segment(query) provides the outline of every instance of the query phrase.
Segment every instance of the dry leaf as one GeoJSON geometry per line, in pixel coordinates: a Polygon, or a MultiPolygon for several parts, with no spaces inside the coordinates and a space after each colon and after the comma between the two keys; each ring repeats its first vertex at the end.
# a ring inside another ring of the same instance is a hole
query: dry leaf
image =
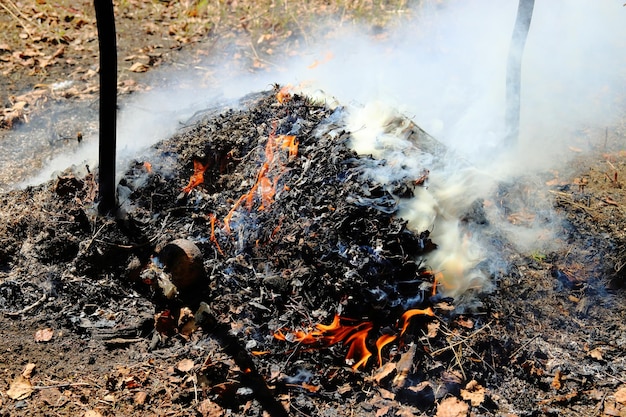
{"type": "Polygon", "coordinates": [[[194,365],[194,364],[193,360],[189,359],[183,359],[177,364],[176,369],[184,373],[188,372],[193,369],[194,365]]]}
{"type": "Polygon", "coordinates": [[[208,399],[204,399],[199,405],[197,411],[204,417],[219,417],[223,415],[224,410],[220,406],[213,402],[208,399]]]}
{"type": "Polygon", "coordinates": [[[382,388],[378,388],[378,391],[381,397],[388,400],[394,400],[395,398],[395,394],[392,392],[388,390],[382,388]]]}
{"type": "Polygon", "coordinates": [[[616,403],[615,403],[611,401],[607,401],[604,405],[603,414],[603,416],[620,417],[624,416],[623,415],[620,409],[621,407],[618,408],[616,403]]]}
{"type": "Polygon", "coordinates": [[[561,371],[559,370],[557,370],[554,377],[552,382],[551,385],[555,390],[560,390],[562,387],[562,383],[563,375],[561,371]]]}
{"type": "Polygon", "coordinates": [[[25,399],[29,397],[33,391],[32,385],[29,379],[22,375],[18,375],[13,381],[9,389],[6,393],[8,397],[14,400],[21,400],[25,399]]]}
{"type": "Polygon", "coordinates": [[[148,395],[145,391],[137,391],[133,398],[134,403],[140,405],[144,404],[146,402],[148,395]]]}
{"type": "Polygon", "coordinates": [[[473,329],[474,327],[474,321],[470,318],[461,316],[457,319],[457,323],[461,326],[469,329],[473,329]]]}
{"type": "Polygon", "coordinates": [[[95,410],[89,410],[85,412],[84,417],[102,417],[102,414],[95,410]]]}
{"type": "Polygon", "coordinates": [[[480,385],[477,381],[473,380],[466,385],[465,389],[461,389],[461,396],[465,401],[470,401],[471,405],[475,407],[480,405],[484,402],[485,398],[485,388],[480,385]]]}
{"type": "Polygon", "coordinates": [[[432,321],[434,322],[429,322],[427,325],[427,337],[430,338],[434,338],[438,335],[440,326],[440,322],[438,321],[432,321]]]}
{"type": "Polygon", "coordinates": [[[22,371],[22,376],[26,378],[30,378],[34,369],[37,366],[33,363],[28,363],[25,367],[23,373],[22,371]]]}
{"type": "Polygon", "coordinates": [[[378,417],[386,416],[390,409],[390,406],[386,405],[387,406],[383,406],[377,410],[375,416],[378,417]]]}
{"type": "Polygon", "coordinates": [[[450,397],[445,399],[441,402],[437,408],[437,412],[435,417],[466,417],[468,414],[469,408],[468,404],[454,397],[450,397]]]}
{"type": "Polygon", "coordinates": [[[625,404],[626,406],[626,386],[623,386],[617,390],[614,395],[616,401],[622,404],[625,404]]]}
{"type": "Polygon", "coordinates": [[[132,72],[140,73],[147,72],[149,68],[148,66],[142,63],[138,62],[135,63],[128,69],[132,72]]]}
{"type": "Polygon", "coordinates": [[[34,337],[35,342],[47,342],[51,340],[54,334],[54,333],[53,329],[49,328],[45,328],[36,331],[34,337]]]}
{"type": "Polygon", "coordinates": [[[69,401],[68,397],[63,395],[58,389],[54,388],[50,388],[41,390],[39,394],[39,398],[49,405],[55,407],[63,406],[69,401]]]}
{"type": "Polygon", "coordinates": [[[368,379],[375,382],[375,383],[380,385],[382,381],[391,375],[396,369],[396,364],[392,362],[388,362],[381,367],[376,370],[372,376],[368,379]]]}
{"type": "Polygon", "coordinates": [[[589,356],[597,360],[603,360],[602,350],[599,348],[595,348],[589,352],[589,356]]]}

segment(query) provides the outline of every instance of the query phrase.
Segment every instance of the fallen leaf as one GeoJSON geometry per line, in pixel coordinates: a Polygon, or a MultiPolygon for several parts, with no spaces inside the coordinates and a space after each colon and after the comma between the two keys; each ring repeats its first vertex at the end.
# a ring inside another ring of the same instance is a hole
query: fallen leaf
{"type": "Polygon", "coordinates": [[[376,417],[381,417],[387,415],[390,409],[390,406],[386,405],[378,409],[375,414],[376,417]]]}
{"type": "Polygon", "coordinates": [[[461,389],[461,396],[465,401],[470,401],[471,405],[475,407],[480,405],[484,402],[485,398],[485,388],[480,385],[476,380],[472,380],[466,385],[465,389],[461,389]]]}
{"type": "Polygon", "coordinates": [[[563,375],[561,371],[559,370],[557,370],[554,377],[552,382],[551,385],[555,390],[560,390],[562,387],[562,383],[563,375]]]}
{"type": "Polygon", "coordinates": [[[626,386],[623,386],[617,390],[614,395],[616,401],[622,404],[626,404],[626,386]]]}
{"type": "Polygon", "coordinates": [[[9,389],[6,393],[8,397],[14,400],[23,400],[29,397],[33,391],[32,385],[29,379],[22,375],[18,375],[11,384],[9,389]]]}
{"type": "Polygon", "coordinates": [[[445,399],[441,402],[437,408],[437,412],[435,417],[464,417],[468,415],[469,408],[468,404],[454,397],[450,397],[445,399]]]}
{"type": "Polygon", "coordinates": [[[51,340],[54,334],[54,330],[50,328],[45,328],[36,331],[34,337],[35,342],[47,342],[51,340]]]}
{"type": "Polygon", "coordinates": [[[224,411],[221,407],[210,400],[203,400],[198,406],[198,412],[204,417],[219,417],[224,415],[224,411]]]}
{"type": "Polygon", "coordinates": [[[145,391],[137,391],[133,398],[134,403],[140,405],[144,404],[146,402],[148,395],[145,391]]]}
{"type": "Polygon", "coordinates": [[[392,392],[388,390],[382,388],[378,388],[378,391],[381,397],[388,400],[394,400],[395,398],[395,394],[392,392]]]}
{"type": "Polygon", "coordinates": [[[616,403],[609,401],[608,401],[604,404],[603,415],[603,416],[620,417],[624,416],[623,415],[620,409],[621,407],[618,408],[616,403]]]}
{"type": "Polygon", "coordinates": [[[396,364],[392,362],[388,362],[381,367],[379,367],[369,379],[380,385],[382,381],[389,377],[392,373],[396,371],[396,364]]]}
{"type": "Polygon", "coordinates": [[[89,410],[85,412],[84,417],[102,417],[102,414],[95,410],[89,410]]]}
{"type": "Polygon", "coordinates": [[[34,363],[28,363],[25,367],[23,373],[22,371],[22,376],[26,378],[30,378],[32,375],[32,373],[36,366],[34,363]]]}
{"type": "Polygon", "coordinates": [[[50,388],[41,390],[39,394],[39,398],[49,405],[55,407],[63,406],[69,401],[68,397],[63,395],[58,389],[54,388],[50,388]]]}
{"type": "Polygon", "coordinates": [[[132,72],[140,73],[147,72],[149,68],[148,66],[142,63],[138,62],[135,63],[128,69],[132,72]]]}
{"type": "Polygon", "coordinates": [[[189,372],[194,367],[194,363],[193,360],[189,359],[183,359],[177,364],[176,369],[184,373],[189,372]]]}
{"type": "Polygon", "coordinates": [[[470,318],[461,316],[457,319],[457,323],[461,326],[469,329],[473,329],[474,327],[474,321],[470,318]]]}
{"type": "Polygon", "coordinates": [[[597,360],[603,360],[602,350],[599,348],[595,348],[589,352],[589,356],[597,360]]]}
{"type": "Polygon", "coordinates": [[[438,335],[440,326],[440,322],[438,321],[432,321],[434,322],[429,322],[427,325],[427,337],[430,338],[434,338],[438,335]]]}

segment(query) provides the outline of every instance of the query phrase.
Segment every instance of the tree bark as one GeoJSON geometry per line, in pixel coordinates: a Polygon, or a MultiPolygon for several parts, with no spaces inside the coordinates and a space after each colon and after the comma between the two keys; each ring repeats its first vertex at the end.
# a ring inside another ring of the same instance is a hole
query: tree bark
{"type": "Polygon", "coordinates": [[[507,64],[506,85],[505,121],[506,125],[506,140],[508,145],[512,145],[518,142],[520,125],[521,81],[521,69],[523,52],[531,21],[534,7],[534,0],[519,0],[516,20],[512,36],[507,64]]]}
{"type": "Polygon", "coordinates": [[[114,211],[116,204],[116,186],[115,175],[116,153],[117,67],[116,34],[115,27],[114,12],[112,0],[94,0],[94,5],[96,16],[100,57],[100,72],[99,131],[99,200],[98,209],[100,214],[109,214],[114,211]]]}

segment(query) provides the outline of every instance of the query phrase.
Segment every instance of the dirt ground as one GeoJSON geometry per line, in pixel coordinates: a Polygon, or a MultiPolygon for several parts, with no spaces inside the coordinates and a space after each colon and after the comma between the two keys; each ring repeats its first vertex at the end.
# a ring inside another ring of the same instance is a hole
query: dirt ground
{"type": "MultiPolygon", "coordinates": [[[[69,171],[53,182],[0,194],[0,416],[199,415],[405,416],[414,415],[459,416],[626,416],[626,308],[624,282],[626,154],[621,146],[626,136],[623,126],[609,126],[601,146],[561,171],[500,186],[496,200],[511,223],[520,223],[535,215],[509,203],[521,194],[536,192],[533,184],[547,185],[545,196],[561,216],[562,249],[552,252],[517,253],[504,237],[498,237],[507,266],[493,276],[495,290],[480,296],[481,308],[463,315],[454,310],[454,302],[432,294],[433,275],[413,260],[435,249],[427,233],[413,233],[395,215],[389,193],[358,175],[360,165],[371,163],[348,150],[341,114],[302,96],[285,98],[267,90],[244,98],[242,109],[214,109],[198,117],[173,137],[155,146],[128,167],[121,184],[122,207],[116,219],[98,217],[93,206],[97,185],[91,173],[69,171]],[[378,363],[375,339],[383,334],[397,337],[381,350],[382,367],[378,363]],[[409,297],[411,308],[435,312],[402,319],[409,297]],[[168,279],[178,285],[178,295],[166,297],[168,279]],[[375,353],[364,365],[355,366],[366,350],[375,353]],[[340,326],[331,330],[334,313],[341,313],[340,326]],[[179,276],[174,270],[179,264],[189,268],[179,276]],[[311,344],[297,329],[314,336],[311,344]],[[367,329],[363,345],[356,334],[367,329]]],[[[15,42],[1,47],[4,90],[24,100],[5,98],[4,129],[36,120],[49,101],[85,103],[96,97],[94,72],[66,98],[34,84],[61,82],[70,74],[88,74],[58,55],[54,66],[33,74],[13,68],[15,42]]],[[[158,57],[172,63],[194,58],[193,49],[183,45],[158,57]]],[[[128,72],[120,87],[140,88],[148,72],[128,72]]],[[[409,193],[414,184],[396,184],[397,194],[409,193]]],[[[123,57],[139,45],[121,45],[123,57]]],[[[3,24],[16,20],[2,13],[3,24]]]]}

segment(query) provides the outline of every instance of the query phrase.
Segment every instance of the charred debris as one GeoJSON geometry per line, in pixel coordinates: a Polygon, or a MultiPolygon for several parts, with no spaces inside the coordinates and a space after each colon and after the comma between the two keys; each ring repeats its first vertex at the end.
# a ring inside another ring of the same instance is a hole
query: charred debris
{"type": "MultiPolygon", "coordinates": [[[[212,336],[233,359],[239,371],[227,370],[219,362],[205,363],[200,371],[209,386],[222,386],[235,377],[240,385],[251,387],[260,403],[269,410],[275,407],[268,386],[280,391],[295,388],[311,395],[333,396],[364,384],[375,384],[398,393],[398,397],[427,410],[449,390],[458,391],[461,381],[417,386],[419,382],[442,378],[442,362],[454,359],[438,327],[445,324],[453,302],[437,293],[435,272],[428,270],[428,253],[437,249],[426,230],[417,233],[408,229],[404,220],[395,215],[398,198],[411,195],[413,188],[427,186],[427,175],[384,185],[373,183],[362,175],[363,164],[385,164],[368,157],[358,157],[346,144],[351,134],[345,130],[343,111],[279,88],[245,97],[238,108],[198,116],[175,135],[153,147],[127,169],[118,187],[120,206],[116,220],[98,218],[93,208],[96,185],[91,174],[79,175],[68,171],[50,184],[11,193],[25,206],[37,200],[46,213],[56,213],[57,226],[36,230],[36,212],[27,213],[4,226],[3,271],[36,271],[32,289],[3,286],[3,309],[18,314],[35,302],[37,311],[66,309],[67,326],[84,335],[110,341],[111,348],[125,346],[124,339],[152,338],[152,350],[185,343],[210,343],[212,336]],[[24,248],[30,248],[45,272],[24,261],[24,248]],[[112,319],[94,318],[95,311],[127,311],[112,319]],[[37,294],[17,305],[18,293],[37,294]],[[132,311],[141,311],[140,317],[130,317],[132,311]]],[[[225,406],[238,401],[231,390],[215,391],[225,406]]]]}

